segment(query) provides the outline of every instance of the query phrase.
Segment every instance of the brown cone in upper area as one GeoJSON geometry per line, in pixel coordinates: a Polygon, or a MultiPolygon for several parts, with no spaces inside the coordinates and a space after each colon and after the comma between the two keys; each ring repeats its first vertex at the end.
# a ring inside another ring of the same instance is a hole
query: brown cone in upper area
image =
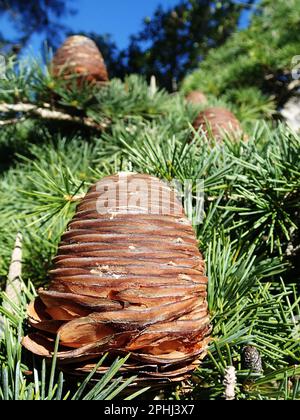
{"type": "Polygon", "coordinates": [[[61,77],[67,80],[73,78],[74,76],[78,78],[79,82],[88,82],[93,83],[106,82],[109,80],[106,66],[102,55],[94,41],[84,36],[70,36],[61,47],[57,51],[52,62],[52,74],[56,77],[61,77]]]}
{"type": "Polygon", "coordinates": [[[221,141],[227,135],[232,137],[236,139],[243,137],[243,130],[240,123],[232,112],[224,108],[212,107],[207,109],[200,113],[194,122],[193,126],[197,131],[201,128],[206,134],[210,135],[216,139],[216,140],[221,141]]]}
{"type": "Polygon", "coordinates": [[[200,91],[191,91],[186,97],[187,102],[191,103],[195,105],[205,105],[208,101],[207,102],[207,97],[200,91]]]}
{"type": "MultiPolygon", "coordinates": [[[[120,174],[105,178],[92,187],[77,209],[77,213],[62,238],[50,277],[51,281],[49,290],[39,289],[39,297],[28,307],[29,321],[34,331],[23,340],[23,345],[32,352],[43,357],[50,357],[56,333],[60,338],[58,362],[67,365],[67,371],[81,373],[90,371],[102,354],[108,352],[112,355],[132,353],[123,370],[125,374],[135,372],[141,381],[154,380],[159,383],[182,380],[198,366],[205,353],[211,331],[207,301],[207,280],[204,261],[199,251],[194,231],[175,192],[165,183],[154,177],[136,174],[120,174]]],[[[103,366],[98,373],[105,371],[103,366]]]]}

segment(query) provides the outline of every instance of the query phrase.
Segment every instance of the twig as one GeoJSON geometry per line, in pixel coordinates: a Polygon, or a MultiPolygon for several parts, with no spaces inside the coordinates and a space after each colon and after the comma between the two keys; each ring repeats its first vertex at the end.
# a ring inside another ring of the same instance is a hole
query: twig
{"type": "MultiPolygon", "coordinates": [[[[13,112],[18,113],[29,114],[29,115],[47,120],[51,120],[65,122],[70,122],[75,123],[82,124],[90,128],[96,129],[101,131],[107,128],[107,123],[100,124],[96,123],[91,119],[86,117],[82,118],[75,116],[59,111],[51,110],[49,104],[44,104],[44,107],[39,107],[35,105],[31,104],[24,103],[12,104],[8,104],[2,103],[0,106],[0,113],[9,113],[13,112]]],[[[12,124],[17,120],[17,119],[0,122],[0,125],[12,124]]]]}
{"type": "Polygon", "coordinates": [[[17,124],[18,123],[25,120],[23,119],[25,118],[15,118],[13,119],[6,120],[4,121],[0,121],[0,126],[4,126],[17,124]]]}

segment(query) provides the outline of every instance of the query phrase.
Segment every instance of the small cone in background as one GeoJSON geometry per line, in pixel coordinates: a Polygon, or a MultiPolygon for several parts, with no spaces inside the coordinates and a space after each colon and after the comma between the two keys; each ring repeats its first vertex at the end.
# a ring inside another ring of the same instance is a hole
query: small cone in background
{"type": "Polygon", "coordinates": [[[208,102],[206,97],[205,94],[200,91],[191,91],[186,97],[186,101],[194,105],[204,105],[208,102]]]}
{"type": "Polygon", "coordinates": [[[67,80],[76,77],[78,78],[78,83],[80,84],[88,82],[91,83],[104,83],[109,80],[106,66],[102,55],[94,41],[84,36],[77,35],[69,37],[57,51],[53,59],[51,68],[53,76],[67,80]]]}
{"type": "Polygon", "coordinates": [[[207,109],[200,113],[194,122],[193,125],[196,130],[202,129],[206,134],[210,135],[218,141],[222,141],[226,135],[233,136],[234,139],[238,139],[244,136],[243,130],[241,124],[232,112],[224,108],[218,107],[213,107],[207,109]]]}
{"type": "Polygon", "coordinates": [[[242,365],[244,370],[250,370],[254,373],[261,374],[263,373],[263,368],[262,359],[259,350],[252,346],[247,346],[243,349],[242,354],[242,365]]]}
{"type": "MultiPolygon", "coordinates": [[[[191,224],[186,217],[181,203],[172,189],[154,176],[135,174],[121,174],[105,178],[93,186],[77,208],[77,212],[64,235],[54,262],[49,290],[39,290],[39,297],[29,307],[29,322],[36,331],[23,339],[23,345],[32,352],[43,357],[50,357],[54,347],[55,334],[59,334],[60,340],[58,362],[67,365],[67,372],[80,374],[91,371],[102,354],[108,352],[113,356],[132,353],[122,373],[136,374],[141,382],[169,383],[183,380],[198,366],[205,355],[211,329],[207,301],[207,280],[204,261],[198,249],[197,240],[191,224]]],[[[106,370],[101,368],[100,373],[106,370]]]]}

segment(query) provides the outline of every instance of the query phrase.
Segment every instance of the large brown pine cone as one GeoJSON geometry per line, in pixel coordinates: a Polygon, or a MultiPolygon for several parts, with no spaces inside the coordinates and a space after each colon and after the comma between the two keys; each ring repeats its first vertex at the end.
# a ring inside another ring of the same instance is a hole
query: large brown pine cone
{"type": "Polygon", "coordinates": [[[233,113],[226,109],[217,107],[213,107],[207,109],[199,114],[195,121],[193,125],[196,130],[202,129],[203,131],[217,140],[220,141],[227,135],[234,139],[234,140],[243,137],[243,130],[239,122],[233,113]]]}
{"type": "Polygon", "coordinates": [[[109,80],[107,70],[102,55],[94,41],[84,36],[77,36],[70,36],[61,47],[57,51],[53,59],[51,69],[53,75],[59,78],[61,77],[66,80],[76,77],[79,83],[87,82],[98,83],[106,82],[109,80]]]}
{"type": "Polygon", "coordinates": [[[76,372],[86,372],[92,369],[100,355],[109,351],[111,355],[132,353],[129,362],[125,367],[125,373],[137,372],[141,380],[152,379],[164,382],[181,380],[199,364],[204,355],[209,339],[210,329],[207,300],[207,280],[204,261],[199,251],[194,232],[174,191],[166,184],[154,177],[135,174],[121,174],[105,178],[92,187],[77,209],[77,213],[63,236],[53,268],[49,290],[38,290],[39,297],[29,307],[29,323],[37,331],[24,338],[23,345],[38,356],[50,357],[54,346],[54,337],[58,333],[60,337],[59,362],[67,365],[66,370],[76,372]]]}
{"type": "Polygon", "coordinates": [[[207,102],[207,98],[202,91],[191,91],[186,97],[187,102],[188,102],[194,105],[205,105],[207,102]]]}

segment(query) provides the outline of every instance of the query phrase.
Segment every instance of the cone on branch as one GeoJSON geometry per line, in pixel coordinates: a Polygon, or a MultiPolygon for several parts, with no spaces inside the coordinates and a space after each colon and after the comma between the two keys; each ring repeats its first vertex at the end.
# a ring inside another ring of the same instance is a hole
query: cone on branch
{"type": "Polygon", "coordinates": [[[241,125],[238,120],[232,112],[224,108],[218,107],[212,107],[207,109],[200,113],[196,119],[193,124],[194,127],[197,131],[201,129],[207,134],[205,135],[211,136],[218,141],[222,141],[227,135],[234,139],[239,139],[242,137],[246,138],[241,125]]]}
{"type": "MultiPolygon", "coordinates": [[[[111,356],[131,353],[129,361],[123,370],[125,374],[137,374],[141,382],[153,381],[160,384],[183,380],[197,367],[205,354],[211,330],[207,302],[207,278],[205,274],[205,264],[197,245],[197,241],[192,227],[175,192],[165,183],[154,177],[136,174],[121,174],[105,178],[92,187],[77,209],[77,213],[62,238],[50,277],[51,282],[48,290],[39,290],[39,296],[28,308],[29,322],[35,331],[23,339],[23,345],[32,352],[43,357],[51,357],[56,334],[60,337],[58,360],[67,371],[80,374],[91,371],[103,353],[109,352],[111,356]]],[[[98,373],[105,371],[105,366],[98,373]]]]}
{"type": "Polygon", "coordinates": [[[186,100],[187,102],[197,106],[198,105],[204,105],[208,103],[207,98],[205,94],[203,92],[199,91],[192,91],[186,96],[186,100]]]}
{"type": "Polygon", "coordinates": [[[57,51],[53,59],[51,67],[51,71],[54,77],[68,80],[76,78],[78,85],[86,83],[100,84],[108,82],[109,79],[106,66],[102,55],[95,42],[87,37],[79,35],[68,37],[64,43],[57,51]]]}
{"type": "Polygon", "coordinates": [[[242,365],[243,369],[248,370],[250,370],[252,373],[261,374],[263,373],[263,368],[262,359],[259,350],[252,346],[245,346],[242,352],[242,365]]]}

